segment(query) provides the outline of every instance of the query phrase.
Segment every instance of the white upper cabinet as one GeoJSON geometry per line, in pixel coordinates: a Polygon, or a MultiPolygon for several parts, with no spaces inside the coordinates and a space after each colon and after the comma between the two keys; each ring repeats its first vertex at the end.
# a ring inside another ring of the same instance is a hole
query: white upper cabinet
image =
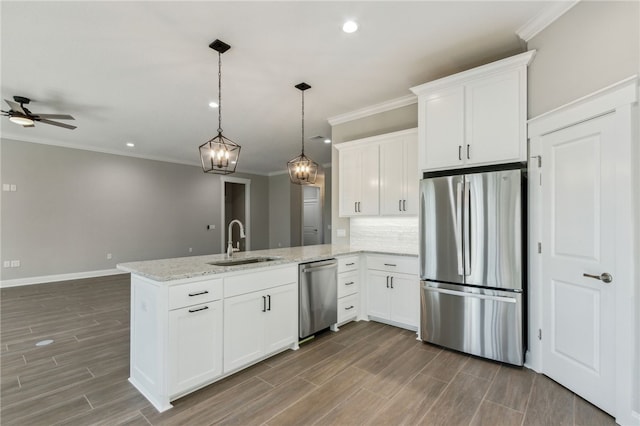
{"type": "Polygon", "coordinates": [[[361,145],[345,148],[340,151],[339,166],[340,183],[339,188],[339,208],[340,216],[379,215],[379,183],[378,179],[379,153],[377,144],[359,144],[361,145]]]}
{"type": "Polygon", "coordinates": [[[526,135],[527,67],[536,51],[530,51],[518,55],[415,87],[410,90],[418,95],[419,111],[419,170],[430,171],[515,162],[527,161],[526,135]]]}
{"type": "Polygon", "coordinates": [[[417,215],[417,205],[419,176],[417,162],[417,129],[410,129],[344,143],[335,146],[339,151],[339,213],[340,217],[390,215],[417,215]]]}
{"type": "Polygon", "coordinates": [[[380,142],[380,215],[418,215],[418,186],[419,178],[417,159],[417,131],[412,131],[380,142]]]}

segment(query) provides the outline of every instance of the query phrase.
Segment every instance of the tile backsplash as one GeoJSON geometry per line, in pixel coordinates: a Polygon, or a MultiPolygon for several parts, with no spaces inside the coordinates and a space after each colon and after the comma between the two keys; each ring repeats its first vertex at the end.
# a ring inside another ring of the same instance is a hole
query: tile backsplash
{"type": "Polygon", "coordinates": [[[412,253],[418,253],[419,239],[419,228],[418,217],[358,217],[350,219],[350,243],[352,246],[377,247],[394,251],[404,251],[412,253]]]}

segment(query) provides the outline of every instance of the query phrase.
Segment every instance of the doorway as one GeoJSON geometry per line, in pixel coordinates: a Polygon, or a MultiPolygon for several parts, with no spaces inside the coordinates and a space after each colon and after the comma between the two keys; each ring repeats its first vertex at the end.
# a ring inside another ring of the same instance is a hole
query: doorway
{"type": "Polygon", "coordinates": [[[312,245],[323,244],[323,219],[322,217],[323,209],[321,189],[319,186],[303,186],[303,238],[302,245],[312,245]]]}
{"type": "Polygon", "coordinates": [[[237,178],[233,177],[221,177],[222,208],[221,215],[221,252],[226,252],[228,234],[228,225],[232,220],[237,219],[241,221],[244,226],[246,237],[240,239],[240,231],[238,226],[233,226],[231,238],[235,248],[238,241],[240,244],[240,250],[245,251],[250,250],[250,240],[251,236],[250,229],[250,179],[237,178]]]}

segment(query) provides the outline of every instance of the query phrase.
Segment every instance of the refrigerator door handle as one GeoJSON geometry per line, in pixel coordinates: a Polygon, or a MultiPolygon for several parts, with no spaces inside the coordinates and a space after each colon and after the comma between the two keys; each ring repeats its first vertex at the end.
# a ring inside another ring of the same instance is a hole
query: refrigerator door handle
{"type": "Polygon", "coordinates": [[[423,284],[423,289],[429,291],[439,293],[447,294],[462,297],[469,297],[481,299],[486,300],[490,300],[503,302],[510,303],[517,303],[516,299],[511,297],[486,295],[474,293],[436,288],[424,285],[423,284]]]}
{"type": "Polygon", "coordinates": [[[463,214],[464,220],[464,240],[463,244],[464,250],[464,264],[465,276],[471,275],[471,251],[470,247],[471,243],[471,208],[470,204],[471,192],[471,183],[465,179],[464,186],[464,202],[465,210],[463,214]]]}
{"type": "Polygon", "coordinates": [[[463,254],[462,237],[461,233],[463,232],[462,225],[462,182],[456,182],[456,227],[455,231],[456,243],[457,263],[458,269],[458,275],[463,276],[465,273],[463,266],[463,254]]]}

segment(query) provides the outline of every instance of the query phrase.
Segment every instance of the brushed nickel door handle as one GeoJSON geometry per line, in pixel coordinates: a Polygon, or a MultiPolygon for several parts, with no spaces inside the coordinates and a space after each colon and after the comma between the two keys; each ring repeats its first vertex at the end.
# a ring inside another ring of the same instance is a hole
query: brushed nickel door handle
{"type": "Polygon", "coordinates": [[[605,283],[611,283],[613,279],[611,274],[605,272],[599,275],[590,274],[584,273],[583,274],[584,277],[594,278],[595,279],[600,280],[605,283]]]}

